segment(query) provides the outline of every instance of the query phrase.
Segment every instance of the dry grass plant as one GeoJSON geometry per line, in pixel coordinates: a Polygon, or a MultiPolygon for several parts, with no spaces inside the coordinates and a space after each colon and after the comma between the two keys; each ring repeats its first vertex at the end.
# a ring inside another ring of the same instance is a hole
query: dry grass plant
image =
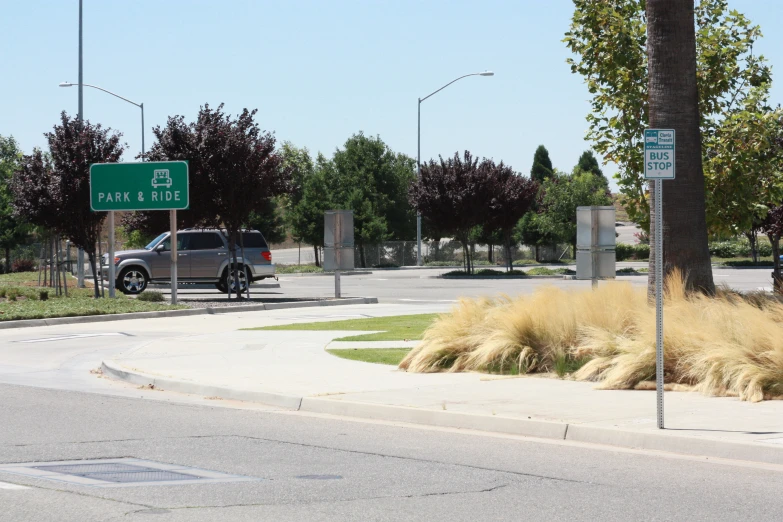
{"type": "MultiPolygon", "coordinates": [[[[425,332],[422,343],[403,360],[399,367],[415,372],[474,371],[498,373],[563,372],[564,361],[588,361],[571,376],[579,380],[597,381],[602,389],[631,389],[644,387],[655,375],[655,308],[648,300],[645,288],[632,288],[629,283],[606,283],[593,290],[571,292],[549,287],[514,299],[504,296],[493,299],[462,299],[451,314],[443,315],[425,332]]],[[[783,394],[783,303],[763,294],[741,294],[723,288],[713,297],[687,293],[682,275],[674,272],[666,281],[664,342],[666,381],[676,389],[694,389],[710,395],[733,396],[753,402],[783,394]]]]}

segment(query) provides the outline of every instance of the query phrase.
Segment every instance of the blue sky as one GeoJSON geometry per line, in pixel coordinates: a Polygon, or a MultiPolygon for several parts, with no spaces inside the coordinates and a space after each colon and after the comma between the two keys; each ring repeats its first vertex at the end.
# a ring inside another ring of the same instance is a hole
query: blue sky
{"type": "MultiPolygon", "coordinates": [[[[228,112],[257,107],[260,126],[297,145],[329,154],[355,132],[378,135],[395,150],[416,156],[416,101],[456,77],[467,73],[493,69],[495,77],[473,77],[462,80],[422,103],[422,160],[469,148],[474,154],[504,161],[527,174],[536,145],[546,144],[555,166],[569,171],[589,144],[584,139],[589,96],[580,76],[572,75],[565,61],[569,54],[562,41],[573,10],[572,0],[297,0],[278,1],[186,0],[115,2],[84,0],[84,80],[145,104],[147,147],[153,142],[152,126],[164,124],[168,115],[181,114],[192,120],[201,104],[225,102],[228,112]]],[[[51,128],[62,109],[77,114],[77,88],[57,88],[60,81],[77,82],[78,0],[28,0],[4,5],[0,26],[4,79],[0,84],[0,135],[13,134],[26,152],[45,143],[42,134],[51,128]]],[[[85,118],[121,131],[129,147],[124,159],[129,161],[141,150],[140,109],[98,91],[84,88],[85,118]]],[[[757,48],[775,67],[783,61],[783,36],[777,30],[783,17],[783,0],[730,0],[728,4],[761,25],[765,35],[757,48]]],[[[773,103],[783,103],[783,82],[773,88],[773,103]]]]}

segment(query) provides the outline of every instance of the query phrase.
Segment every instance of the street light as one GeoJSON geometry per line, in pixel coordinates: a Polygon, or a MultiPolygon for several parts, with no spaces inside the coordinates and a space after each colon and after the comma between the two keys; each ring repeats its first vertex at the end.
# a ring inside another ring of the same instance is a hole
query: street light
{"type": "MultiPolygon", "coordinates": [[[[109,231],[109,254],[108,258],[109,276],[109,294],[110,298],[115,298],[115,280],[116,278],[114,260],[114,237],[115,219],[114,211],[109,211],[109,221],[108,225],[109,231]]],[[[142,161],[145,152],[144,139],[144,108],[143,103],[137,103],[132,101],[117,94],[97,86],[83,83],[76,84],[68,82],[60,82],[59,87],[70,87],[76,85],[83,87],[90,87],[105,92],[140,108],[141,112],[142,146],[141,145],[142,155],[142,161]]],[[[99,262],[99,270],[100,268],[100,260],[99,262]]]]}
{"type": "MultiPolygon", "coordinates": [[[[446,84],[440,88],[426,96],[418,99],[418,140],[417,163],[417,177],[419,181],[421,177],[420,168],[420,153],[421,131],[421,103],[425,100],[449,86],[457,81],[470,76],[494,76],[494,72],[490,71],[483,71],[483,72],[467,74],[459,77],[446,84]]],[[[417,211],[417,265],[422,267],[423,261],[421,251],[421,214],[417,211]]]]}
{"type": "MultiPolygon", "coordinates": [[[[141,109],[141,117],[142,139],[142,156],[145,152],[144,139],[144,107],[143,103],[137,103],[132,101],[117,94],[102,88],[94,85],[87,84],[81,83],[82,86],[90,87],[107,93],[134,105],[141,109]]],[[[61,87],[67,87],[76,86],[80,84],[77,84],[66,82],[62,82],[58,85],[61,87]]]]}

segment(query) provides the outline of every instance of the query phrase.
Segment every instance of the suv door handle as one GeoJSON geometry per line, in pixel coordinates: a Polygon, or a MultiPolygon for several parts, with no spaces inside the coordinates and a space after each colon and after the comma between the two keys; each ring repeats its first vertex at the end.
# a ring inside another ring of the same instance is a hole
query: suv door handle
{"type": "Polygon", "coordinates": [[[188,254],[179,253],[178,256],[187,256],[188,254]]]}
{"type": "Polygon", "coordinates": [[[218,252],[217,255],[219,256],[223,256],[227,255],[226,253],[218,252]]]}

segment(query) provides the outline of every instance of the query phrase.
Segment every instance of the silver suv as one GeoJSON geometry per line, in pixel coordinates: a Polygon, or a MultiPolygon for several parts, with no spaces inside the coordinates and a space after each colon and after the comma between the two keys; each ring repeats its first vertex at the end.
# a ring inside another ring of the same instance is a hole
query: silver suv
{"type": "MultiPolygon", "coordinates": [[[[241,232],[244,249],[244,258],[238,241],[237,250],[239,285],[234,279],[233,273],[229,275],[229,258],[228,239],[224,231],[216,229],[185,229],[177,232],[178,269],[177,273],[178,283],[214,283],[218,290],[226,292],[230,283],[233,291],[243,291],[248,283],[248,278],[251,282],[275,276],[275,266],[266,240],[259,231],[245,229],[241,232]]],[[[116,288],[126,294],[138,294],[144,291],[150,282],[170,283],[171,273],[171,246],[170,233],[165,231],[142,249],[115,252],[114,262],[116,266],[116,288]]],[[[104,279],[108,278],[108,253],[102,258],[102,271],[104,279]]]]}

